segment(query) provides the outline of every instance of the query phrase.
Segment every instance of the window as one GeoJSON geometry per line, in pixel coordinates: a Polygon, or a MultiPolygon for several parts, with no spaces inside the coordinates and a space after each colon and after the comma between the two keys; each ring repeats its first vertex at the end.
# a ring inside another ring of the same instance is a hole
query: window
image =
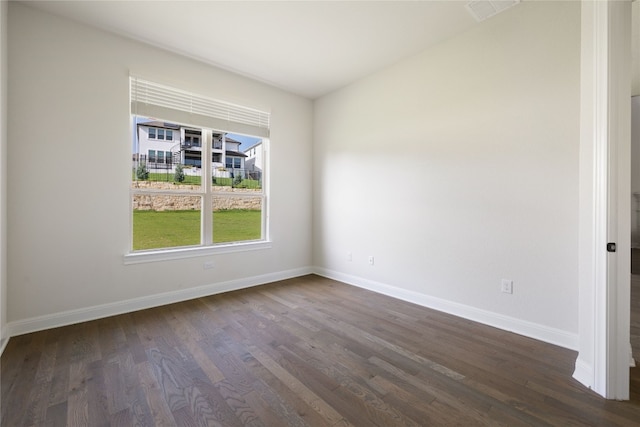
{"type": "MultiPolygon", "coordinates": [[[[143,262],[147,260],[166,259],[204,253],[264,246],[267,242],[266,195],[261,174],[248,174],[241,169],[242,161],[241,157],[227,157],[236,170],[232,172],[220,167],[221,153],[212,153],[215,140],[231,135],[237,136],[234,131],[253,141],[267,142],[268,130],[268,113],[237,106],[201,97],[194,102],[181,102],[180,97],[196,97],[179,90],[132,78],[131,83],[131,98],[133,122],[137,124],[153,120],[145,116],[147,112],[175,124],[178,134],[185,135],[184,143],[177,143],[171,151],[161,151],[152,145],[159,143],[140,139],[134,133],[131,196],[132,237],[131,254],[125,257],[125,262],[143,262]],[[191,115],[185,115],[184,105],[196,105],[206,111],[190,111],[191,115]],[[189,116],[189,136],[186,132],[187,124],[179,121],[189,116]],[[154,91],[156,98],[146,99],[147,94],[154,91]],[[144,162],[141,153],[148,153],[148,162],[144,162]],[[220,114],[221,107],[231,110],[220,114]],[[207,104],[216,104],[208,110],[207,104]]],[[[156,139],[173,140],[173,130],[155,128],[156,139]]]]}
{"type": "Polygon", "coordinates": [[[202,167],[201,166],[201,154],[197,152],[184,151],[184,164],[187,165],[194,166],[198,168],[202,167]]]}
{"type": "Polygon", "coordinates": [[[241,164],[241,158],[235,157],[228,157],[230,156],[226,157],[226,167],[230,169],[241,169],[242,165],[241,164]]]}
{"type": "Polygon", "coordinates": [[[185,135],[185,143],[187,146],[200,147],[200,138],[199,136],[185,135]]]}
{"type": "Polygon", "coordinates": [[[173,140],[173,130],[167,129],[163,129],[159,128],[149,127],[148,134],[148,138],[151,139],[165,140],[169,141],[173,140]]]}

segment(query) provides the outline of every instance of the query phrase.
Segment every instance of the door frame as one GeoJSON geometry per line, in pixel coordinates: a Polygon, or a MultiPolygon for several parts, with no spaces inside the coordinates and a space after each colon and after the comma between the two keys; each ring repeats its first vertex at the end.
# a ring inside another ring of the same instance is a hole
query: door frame
{"type": "Polygon", "coordinates": [[[630,154],[630,122],[631,0],[583,1],[581,5],[581,99],[580,126],[579,291],[579,351],[573,377],[605,398],[623,400],[629,399],[630,331],[630,154]],[[606,252],[609,241],[617,244],[617,252],[606,252]]]}

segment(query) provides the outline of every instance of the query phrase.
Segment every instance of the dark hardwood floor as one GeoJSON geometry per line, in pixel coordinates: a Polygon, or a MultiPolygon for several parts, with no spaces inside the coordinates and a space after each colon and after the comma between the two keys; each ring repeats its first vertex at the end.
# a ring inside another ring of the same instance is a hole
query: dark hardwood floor
{"type": "MultiPolygon", "coordinates": [[[[604,401],[571,378],[577,353],[313,275],[272,284],[12,338],[1,358],[1,426],[319,426],[417,426],[442,425],[627,426],[640,424],[640,374],[632,369],[631,402],[604,401]]],[[[634,275],[634,349],[640,361],[640,280],[634,275]]]]}

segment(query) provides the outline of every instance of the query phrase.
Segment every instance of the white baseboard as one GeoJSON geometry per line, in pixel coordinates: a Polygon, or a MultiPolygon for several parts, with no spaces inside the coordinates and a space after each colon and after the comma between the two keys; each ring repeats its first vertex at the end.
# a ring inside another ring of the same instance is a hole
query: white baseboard
{"type": "MultiPolygon", "coordinates": [[[[7,328],[8,334],[3,336],[9,337],[98,319],[115,315],[151,308],[192,299],[246,288],[314,273],[311,267],[306,267],[228,281],[153,295],[122,301],[41,316],[8,323],[7,328]]],[[[7,338],[1,345],[6,345],[7,338]]]]}
{"type": "MultiPolygon", "coordinates": [[[[183,301],[246,288],[314,273],[329,278],[423,306],[526,336],[574,350],[578,348],[578,336],[564,331],[446,300],[358,277],[318,267],[305,267],[261,275],[143,297],[36,317],[8,323],[4,341],[0,341],[0,355],[9,337],[68,325],[183,301]]],[[[577,373],[573,375],[580,381],[577,373]]],[[[576,373],[579,367],[576,361],[576,373]]]]}
{"type": "Polygon", "coordinates": [[[1,329],[0,330],[0,356],[2,355],[8,343],[10,337],[9,332],[8,326],[5,324],[3,324],[1,329]]]}
{"type": "Polygon", "coordinates": [[[9,337],[5,337],[7,338],[1,338],[0,341],[0,356],[2,355],[8,343],[9,339],[9,337]]]}
{"type": "Polygon", "coordinates": [[[586,362],[578,356],[575,363],[575,369],[573,374],[573,378],[588,388],[591,389],[594,382],[594,373],[592,365],[586,362]]]}
{"type": "Polygon", "coordinates": [[[498,328],[573,350],[578,350],[578,335],[561,330],[542,325],[458,303],[403,289],[394,286],[322,268],[316,267],[313,270],[315,274],[336,280],[433,309],[498,328]]]}

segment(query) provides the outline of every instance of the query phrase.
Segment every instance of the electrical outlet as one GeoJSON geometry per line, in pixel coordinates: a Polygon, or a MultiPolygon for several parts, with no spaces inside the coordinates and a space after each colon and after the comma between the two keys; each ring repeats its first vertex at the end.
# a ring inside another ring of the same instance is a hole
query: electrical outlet
{"type": "Polygon", "coordinates": [[[203,267],[206,271],[208,269],[212,269],[214,268],[214,264],[213,261],[208,261],[203,263],[203,267]]]}
{"type": "Polygon", "coordinates": [[[511,280],[506,279],[502,279],[501,284],[501,292],[509,294],[513,294],[513,281],[511,280]]]}
{"type": "Polygon", "coordinates": [[[373,266],[374,264],[374,255],[373,257],[372,255],[368,257],[368,261],[369,265],[373,266]]]}

